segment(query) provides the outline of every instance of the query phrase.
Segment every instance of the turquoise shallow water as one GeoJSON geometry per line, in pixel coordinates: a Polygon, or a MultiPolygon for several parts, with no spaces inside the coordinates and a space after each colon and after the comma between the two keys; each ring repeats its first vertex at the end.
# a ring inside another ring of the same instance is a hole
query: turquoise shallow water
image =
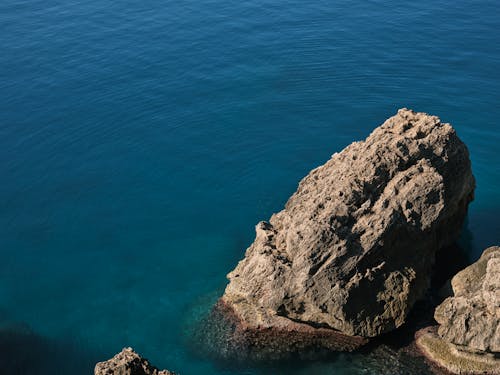
{"type": "Polygon", "coordinates": [[[500,243],[500,156],[498,152],[500,107],[500,1],[315,1],[212,1],[3,0],[0,4],[0,314],[0,366],[14,374],[89,374],[95,361],[107,358],[125,346],[132,346],[156,364],[185,374],[370,374],[378,371],[360,356],[339,355],[327,361],[234,366],[204,358],[188,341],[193,321],[206,312],[225,286],[225,274],[235,266],[254,236],[254,224],[280,209],[299,181],[310,170],[353,141],[363,138],[401,106],[432,113],[453,124],[470,149],[477,188],[462,243],[473,261],[485,246],[500,243]]]}

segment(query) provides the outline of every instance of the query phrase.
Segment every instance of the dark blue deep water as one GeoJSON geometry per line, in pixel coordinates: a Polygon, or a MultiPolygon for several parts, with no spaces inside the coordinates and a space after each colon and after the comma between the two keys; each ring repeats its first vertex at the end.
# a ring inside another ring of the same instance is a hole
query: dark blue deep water
{"type": "Polygon", "coordinates": [[[339,355],[326,361],[232,365],[203,357],[189,336],[195,320],[207,312],[225,285],[225,274],[232,269],[254,237],[254,224],[280,209],[303,175],[354,140],[360,140],[402,106],[431,113],[452,124],[469,148],[477,181],[476,199],[471,206],[462,244],[473,261],[486,246],[500,243],[500,1],[301,1],[143,0],[1,0],[0,11],[0,367],[9,374],[90,374],[96,361],[106,359],[125,346],[132,346],[155,364],[185,374],[371,374],[377,371],[364,363],[360,355],[339,355]]]}

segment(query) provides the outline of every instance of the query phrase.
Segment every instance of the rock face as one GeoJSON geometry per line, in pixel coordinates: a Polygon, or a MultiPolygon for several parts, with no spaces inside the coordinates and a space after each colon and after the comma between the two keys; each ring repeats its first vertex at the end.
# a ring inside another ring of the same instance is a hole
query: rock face
{"type": "Polygon", "coordinates": [[[148,361],[140,356],[131,348],[125,348],[111,359],[107,361],[97,363],[94,370],[94,375],[175,375],[175,374],[166,370],[160,370],[150,365],[148,361]]]}
{"type": "MultiPolygon", "coordinates": [[[[321,166],[313,170],[302,180],[282,211],[272,216],[269,221],[257,224],[255,241],[247,250],[244,258],[228,276],[229,283],[220,302],[232,315],[244,333],[269,332],[303,332],[308,338],[318,328],[356,339],[352,345],[339,345],[337,349],[353,349],[373,337],[401,326],[415,301],[422,297],[428,286],[436,251],[454,241],[460,232],[475,185],[467,149],[450,125],[442,122],[437,117],[402,109],[373,132],[365,141],[353,143],[321,166]]],[[[301,344],[299,339],[288,341],[290,345],[301,344]]],[[[260,345],[270,344],[265,338],[260,345]]]]}
{"type": "Polygon", "coordinates": [[[460,272],[452,280],[452,285],[454,296],[446,299],[436,310],[434,316],[439,325],[438,333],[445,340],[461,346],[465,346],[473,350],[500,353],[500,247],[495,246],[486,249],[478,261],[460,272]]]}
{"type": "Polygon", "coordinates": [[[478,261],[458,273],[452,280],[453,296],[448,298],[436,308],[434,317],[439,324],[437,331],[430,329],[418,334],[417,343],[427,357],[442,367],[455,374],[500,374],[500,246],[487,248],[478,261]]]}

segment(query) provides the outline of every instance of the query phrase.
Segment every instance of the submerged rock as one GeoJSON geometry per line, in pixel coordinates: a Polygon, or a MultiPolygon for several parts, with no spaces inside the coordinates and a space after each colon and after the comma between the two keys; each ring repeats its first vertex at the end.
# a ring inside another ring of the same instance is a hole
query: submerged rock
{"type": "Polygon", "coordinates": [[[94,375],[176,375],[168,370],[159,370],[153,366],[145,359],[140,356],[131,348],[124,348],[123,350],[108,361],[97,363],[94,370],[94,375]]]}
{"type": "Polygon", "coordinates": [[[428,287],[436,251],[452,243],[459,235],[475,185],[467,149],[450,125],[442,122],[437,117],[402,109],[378,128],[364,141],[351,144],[323,165],[311,171],[303,180],[282,211],[256,226],[256,238],[236,268],[228,275],[229,283],[218,305],[235,323],[234,341],[241,342],[243,337],[246,345],[294,350],[310,344],[340,350],[351,350],[367,342],[367,338],[373,337],[401,326],[416,300],[422,297],[428,287]]]}
{"type": "Polygon", "coordinates": [[[453,296],[448,298],[436,308],[434,316],[439,325],[438,329],[431,328],[420,331],[417,335],[417,344],[422,351],[431,361],[453,373],[460,374],[500,374],[500,247],[495,246],[485,250],[479,260],[466,268],[453,277],[452,282],[453,296]]]}

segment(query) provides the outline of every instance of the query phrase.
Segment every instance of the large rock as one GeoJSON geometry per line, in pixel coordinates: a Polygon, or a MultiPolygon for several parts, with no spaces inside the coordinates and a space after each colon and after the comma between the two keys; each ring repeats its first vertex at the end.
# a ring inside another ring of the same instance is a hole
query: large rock
{"type": "Polygon", "coordinates": [[[475,185],[467,149],[450,125],[442,122],[437,117],[402,109],[373,132],[365,141],[353,143],[321,166],[313,170],[302,180],[282,211],[256,226],[256,239],[246,252],[245,257],[228,276],[229,283],[219,304],[232,316],[240,333],[252,336],[260,332],[274,333],[261,340],[255,339],[252,345],[275,345],[270,338],[280,332],[291,339],[280,340],[277,345],[301,346],[305,337],[312,337],[319,327],[323,330],[320,341],[333,349],[340,334],[354,338],[350,345],[343,339],[337,349],[353,349],[373,337],[401,326],[415,301],[422,297],[428,287],[436,251],[454,241],[460,232],[475,185]]]}
{"type": "Polygon", "coordinates": [[[417,344],[429,359],[453,373],[460,374],[500,374],[500,247],[495,246],[486,249],[478,261],[458,273],[452,280],[453,296],[448,298],[436,308],[434,316],[439,325],[438,329],[428,329],[421,332],[417,335],[417,344]]]}
{"type": "Polygon", "coordinates": [[[153,366],[145,359],[140,356],[131,348],[124,348],[123,350],[108,361],[97,363],[94,370],[94,375],[176,375],[168,370],[159,370],[153,366]]]}

